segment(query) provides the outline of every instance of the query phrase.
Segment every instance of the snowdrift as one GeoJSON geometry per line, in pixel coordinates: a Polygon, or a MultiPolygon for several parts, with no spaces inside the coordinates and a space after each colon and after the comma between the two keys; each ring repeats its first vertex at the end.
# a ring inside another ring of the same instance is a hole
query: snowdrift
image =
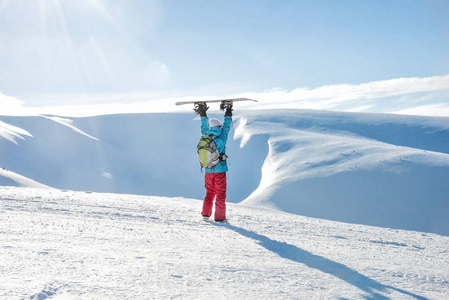
{"type": "Polygon", "coordinates": [[[373,114],[336,113],[312,111],[249,112],[241,118],[235,134],[236,138],[241,138],[242,147],[255,135],[268,135],[269,152],[262,168],[262,178],[259,186],[243,203],[249,205],[265,205],[298,214],[334,220],[388,227],[434,232],[449,235],[449,146],[449,119],[373,114]]]}
{"type": "MultiPolygon", "coordinates": [[[[274,110],[270,111],[248,111],[235,116],[234,139],[230,138],[227,149],[231,164],[228,176],[228,201],[248,205],[267,206],[297,214],[347,222],[439,233],[449,236],[449,222],[446,217],[449,213],[449,118],[440,118],[298,110],[274,110]]],[[[60,189],[136,194],[173,197],[178,196],[200,199],[204,196],[203,179],[196,157],[196,143],[200,135],[200,121],[191,114],[122,114],[70,119],[52,116],[20,117],[0,116],[0,166],[44,185],[60,189]]],[[[0,184],[27,186],[6,175],[4,171],[0,176],[0,184]]]]}

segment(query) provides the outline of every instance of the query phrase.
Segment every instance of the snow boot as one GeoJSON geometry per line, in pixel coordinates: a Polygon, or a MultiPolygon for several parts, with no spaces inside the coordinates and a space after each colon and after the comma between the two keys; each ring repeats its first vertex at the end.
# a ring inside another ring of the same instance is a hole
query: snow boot
{"type": "Polygon", "coordinates": [[[223,219],[225,220],[215,220],[215,222],[220,223],[229,223],[228,219],[223,219]]]}

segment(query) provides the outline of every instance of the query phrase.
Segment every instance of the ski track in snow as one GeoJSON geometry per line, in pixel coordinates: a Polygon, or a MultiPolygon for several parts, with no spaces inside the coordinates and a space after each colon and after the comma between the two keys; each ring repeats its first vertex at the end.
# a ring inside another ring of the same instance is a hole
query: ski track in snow
{"type": "Polygon", "coordinates": [[[4,187],[0,187],[0,299],[297,299],[449,299],[449,237],[433,234],[335,222],[228,203],[229,224],[203,222],[200,218],[201,201],[190,199],[157,197],[4,187]]]}

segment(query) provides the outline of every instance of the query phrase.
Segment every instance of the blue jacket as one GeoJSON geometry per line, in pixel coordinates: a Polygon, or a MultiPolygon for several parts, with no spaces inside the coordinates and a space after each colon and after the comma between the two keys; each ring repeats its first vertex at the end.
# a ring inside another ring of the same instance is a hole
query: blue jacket
{"type": "MultiPolygon", "coordinates": [[[[229,132],[231,127],[232,117],[226,116],[224,120],[223,126],[222,128],[218,127],[209,128],[209,123],[207,117],[201,117],[201,133],[204,134],[212,135],[216,136],[214,139],[215,144],[218,151],[221,154],[225,153],[225,150],[229,132]]],[[[228,168],[227,161],[223,161],[216,165],[213,170],[210,168],[205,168],[205,173],[220,173],[227,172],[228,168]]]]}

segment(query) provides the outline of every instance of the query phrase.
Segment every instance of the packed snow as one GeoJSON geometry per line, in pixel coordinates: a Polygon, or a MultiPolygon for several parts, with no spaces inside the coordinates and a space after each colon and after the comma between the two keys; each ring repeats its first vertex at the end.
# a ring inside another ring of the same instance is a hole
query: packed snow
{"type": "Polygon", "coordinates": [[[2,277],[0,284],[0,298],[5,299],[293,299],[447,299],[449,295],[449,237],[434,234],[343,223],[312,218],[259,208],[228,204],[230,224],[203,222],[198,214],[202,202],[195,199],[92,193],[7,187],[0,187],[0,262],[2,277]]]}

